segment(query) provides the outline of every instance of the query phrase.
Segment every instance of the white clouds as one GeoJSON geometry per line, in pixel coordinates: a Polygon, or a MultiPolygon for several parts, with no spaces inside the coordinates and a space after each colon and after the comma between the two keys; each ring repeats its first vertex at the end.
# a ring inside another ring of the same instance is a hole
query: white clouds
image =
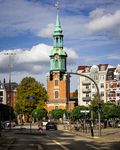
{"type": "MultiPolygon", "coordinates": [[[[54,47],[43,44],[39,44],[35,46],[34,45],[31,49],[27,50],[23,49],[18,49],[14,50],[6,51],[1,52],[0,63],[0,69],[2,73],[7,72],[8,72],[8,56],[6,56],[2,53],[13,52],[17,54],[13,56],[11,56],[12,62],[12,66],[13,66],[12,70],[16,72],[23,72],[35,74],[41,74],[43,72],[47,72],[47,70],[49,70],[50,59],[49,56],[50,50],[54,47]]],[[[66,49],[66,50],[68,54],[68,65],[72,63],[74,66],[74,62],[78,59],[78,55],[76,53],[73,49],[66,49]]]]}
{"type": "Polygon", "coordinates": [[[36,34],[43,28],[48,24],[49,24],[54,20],[52,19],[55,15],[54,14],[55,9],[54,11],[50,11],[54,8],[44,4],[44,8],[42,2],[38,2],[23,0],[14,0],[10,1],[8,0],[4,0],[6,1],[2,1],[0,5],[0,36],[10,36],[19,35],[17,34],[28,32],[28,31],[33,33],[36,34]]]}
{"type": "MultiPolygon", "coordinates": [[[[113,14],[107,14],[96,18],[90,21],[90,23],[88,25],[88,29],[92,32],[105,31],[105,30],[107,31],[112,29],[114,31],[115,28],[116,30],[116,26],[119,30],[120,26],[120,10],[118,10],[113,14]]],[[[93,14],[95,14],[94,12],[93,14]]]]}
{"type": "Polygon", "coordinates": [[[69,49],[65,48],[65,50],[68,55],[68,64],[72,64],[72,65],[76,63],[79,58],[79,54],[75,53],[77,52],[75,51],[71,48],[69,49]]]}
{"type": "Polygon", "coordinates": [[[49,52],[51,48],[52,47],[44,44],[40,44],[35,46],[34,46],[29,50],[21,50],[21,52],[19,52],[16,58],[18,64],[19,63],[32,63],[30,62],[35,63],[48,62],[49,58],[49,52]]]}
{"type": "Polygon", "coordinates": [[[54,25],[52,24],[48,24],[47,27],[42,29],[38,34],[38,36],[45,37],[52,37],[53,29],[54,29],[54,25]]]}
{"type": "Polygon", "coordinates": [[[97,8],[91,12],[90,13],[90,17],[94,19],[97,18],[102,17],[105,13],[105,9],[99,8],[97,8]]]}

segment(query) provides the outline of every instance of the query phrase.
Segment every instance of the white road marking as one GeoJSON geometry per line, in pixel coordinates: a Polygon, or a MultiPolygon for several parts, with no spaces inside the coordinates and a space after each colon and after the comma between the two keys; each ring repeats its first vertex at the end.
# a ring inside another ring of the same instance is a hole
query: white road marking
{"type": "Polygon", "coordinates": [[[38,145],[38,150],[43,150],[42,146],[40,145],[38,145]]]}
{"type": "Polygon", "coordinates": [[[94,149],[99,150],[99,147],[96,147],[92,145],[88,144],[85,144],[88,146],[94,149]]]}
{"type": "Polygon", "coordinates": [[[51,140],[58,145],[65,150],[69,150],[69,149],[55,140],[51,140]]]}

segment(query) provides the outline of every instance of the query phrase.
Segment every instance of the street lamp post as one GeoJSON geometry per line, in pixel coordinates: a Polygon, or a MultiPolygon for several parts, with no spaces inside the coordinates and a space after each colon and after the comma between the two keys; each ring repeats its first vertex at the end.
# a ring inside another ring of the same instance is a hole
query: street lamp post
{"type": "Polygon", "coordinates": [[[8,55],[9,57],[9,63],[8,67],[9,73],[9,85],[8,90],[9,88],[8,92],[8,96],[9,108],[9,118],[10,124],[9,128],[11,131],[11,118],[12,120],[11,115],[11,56],[15,55],[15,53],[11,53],[13,52],[9,53],[4,53],[4,55],[8,55]]]}
{"type": "Polygon", "coordinates": [[[95,85],[97,90],[98,102],[98,113],[99,127],[99,136],[101,136],[101,117],[100,110],[101,112],[100,108],[101,104],[100,97],[99,89],[97,83],[90,77],[83,74],[70,72],[65,73],[70,76],[70,74],[82,76],[87,78],[91,80],[95,85]]]}

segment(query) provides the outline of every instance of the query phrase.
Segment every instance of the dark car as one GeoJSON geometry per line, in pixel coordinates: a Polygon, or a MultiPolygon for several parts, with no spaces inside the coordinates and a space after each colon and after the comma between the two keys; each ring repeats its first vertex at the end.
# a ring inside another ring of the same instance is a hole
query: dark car
{"type": "Polygon", "coordinates": [[[49,129],[57,130],[57,126],[55,122],[48,122],[46,125],[46,130],[51,130],[49,129]]]}
{"type": "Polygon", "coordinates": [[[5,129],[5,127],[2,121],[0,123],[0,127],[1,131],[3,129],[5,129]]]}

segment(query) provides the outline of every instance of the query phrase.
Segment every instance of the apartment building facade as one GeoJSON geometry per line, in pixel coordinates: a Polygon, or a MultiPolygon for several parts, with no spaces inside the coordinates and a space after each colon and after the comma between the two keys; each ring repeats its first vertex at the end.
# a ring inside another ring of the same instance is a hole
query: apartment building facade
{"type": "Polygon", "coordinates": [[[14,107],[15,102],[16,98],[16,91],[18,84],[14,82],[11,83],[11,84],[3,82],[4,83],[0,82],[0,104],[9,105],[12,107],[14,107]],[[11,90],[9,90],[9,89],[11,85],[11,90]]]}
{"type": "Polygon", "coordinates": [[[109,68],[107,74],[106,81],[107,79],[107,90],[106,88],[107,96],[107,102],[111,102],[117,105],[120,105],[120,66],[119,64],[114,68],[109,68]]]}
{"type": "MultiPolygon", "coordinates": [[[[109,66],[108,64],[98,64],[100,65],[86,66],[78,66],[77,73],[83,74],[91,78],[95,81],[98,86],[101,100],[104,100],[102,101],[107,102],[107,98],[106,87],[107,83],[106,85],[106,77],[109,66]]],[[[97,92],[96,86],[95,86],[94,82],[93,82],[89,79],[85,77],[81,76],[79,76],[78,79],[78,105],[86,105],[87,107],[88,103],[89,105],[94,96],[97,92]]]]}

